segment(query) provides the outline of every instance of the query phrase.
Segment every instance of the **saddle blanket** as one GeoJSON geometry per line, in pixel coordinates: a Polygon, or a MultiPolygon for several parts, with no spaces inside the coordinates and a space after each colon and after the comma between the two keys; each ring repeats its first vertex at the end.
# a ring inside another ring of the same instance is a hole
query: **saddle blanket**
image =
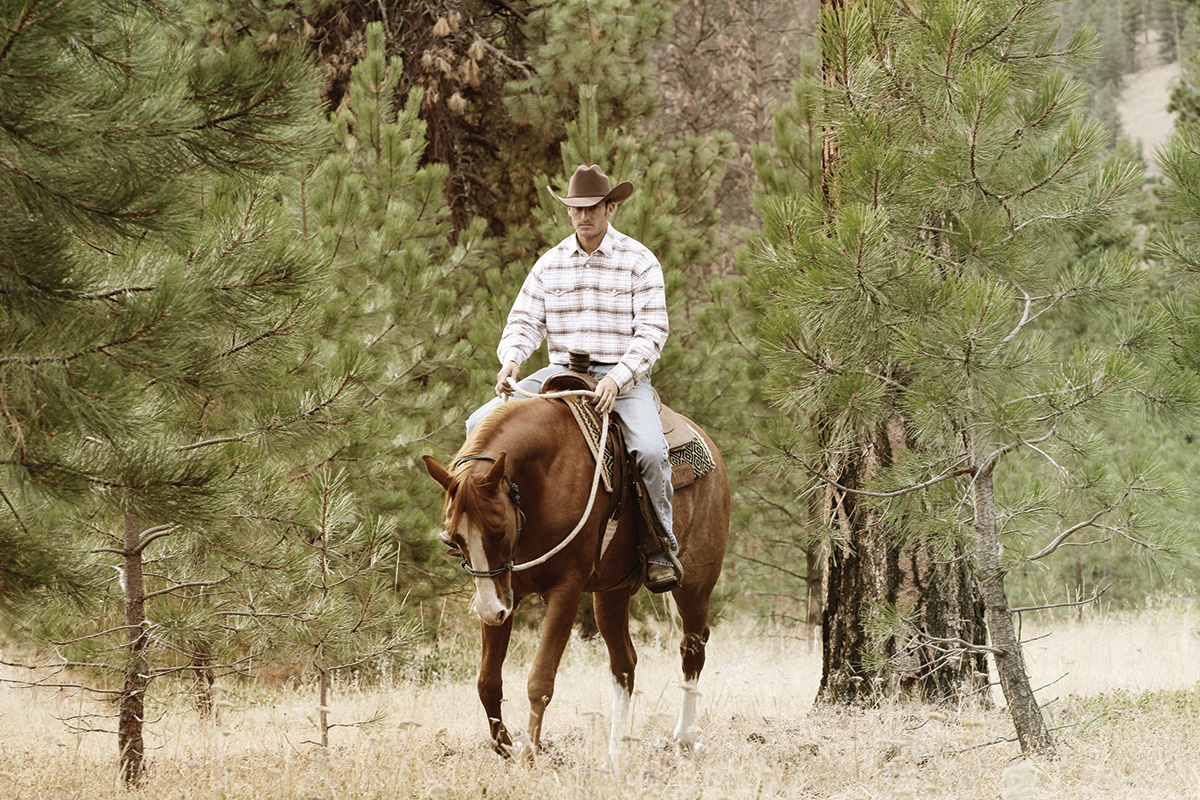
{"type": "MultiPolygon", "coordinates": [[[[672,488],[685,487],[715,468],[715,462],[704,439],[688,424],[691,435],[680,444],[669,449],[668,456],[672,472],[672,488]]],[[[567,403],[582,431],[594,458],[598,454],[602,423],[601,418],[589,400],[581,397],[561,398],[567,403]]],[[[613,493],[613,451],[606,447],[602,477],[606,491],[613,493]]]]}

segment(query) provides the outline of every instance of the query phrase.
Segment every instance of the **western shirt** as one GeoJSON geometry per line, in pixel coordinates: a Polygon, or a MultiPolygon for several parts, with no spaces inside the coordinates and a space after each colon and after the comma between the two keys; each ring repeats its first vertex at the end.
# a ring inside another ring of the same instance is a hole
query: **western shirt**
{"type": "Polygon", "coordinates": [[[581,248],[574,233],[542,255],[530,271],[510,312],[497,352],[501,362],[513,361],[521,365],[546,339],[551,363],[566,366],[570,349],[587,351],[594,362],[616,364],[608,374],[621,392],[647,375],[660,355],[669,331],[661,265],[647,247],[610,226],[597,249],[590,255],[581,248]]]}

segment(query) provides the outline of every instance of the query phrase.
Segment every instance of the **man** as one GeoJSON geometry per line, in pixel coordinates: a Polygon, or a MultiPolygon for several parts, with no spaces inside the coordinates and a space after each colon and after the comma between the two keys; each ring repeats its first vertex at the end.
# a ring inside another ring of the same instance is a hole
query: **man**
{"type": "Polygon", "coordinates": [[[570,349],[585,350],[592,358],[591,374],[598,379],[596,406],[601,413],[617,411],[626,444],[636,463],[670,550],[653,554],[647,558],[647,586],[661,592],[682,578],[677,558],[678,545],[673,533],[672,494],[667,448],[651,389],[650,372],[667,338],[668,326],[662,268],[648,248],[609,225],[619,203],[634,191],[628,180],[613,187],[599,166],[580,166],[570,180],[566,198],[550,193],[567,208],[574,233],[544,254],[533,266],[510,313],[497,350],[501,365],[495,388],[498,397],[475,412],[467,421],[468,433],[491,409],[514,393],[507,380],[519,378],[521,364],[547,339],[551,364],[520,382],[521,389],[536,393],[546,378],[565,369],[570,349]]]}

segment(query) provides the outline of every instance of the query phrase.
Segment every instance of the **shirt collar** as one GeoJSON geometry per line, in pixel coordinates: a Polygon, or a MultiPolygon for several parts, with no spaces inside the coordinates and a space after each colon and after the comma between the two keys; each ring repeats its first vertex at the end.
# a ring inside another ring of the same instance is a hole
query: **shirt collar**
{"type": "MultiPolygon", "coordinates": [[[[622,236],[610,223],[600,244],[592,255],[610,255],[615,245],[617,238],[622,236]]],[[[567,244],[571,255],[579,255],[588,256],[579,243],[576,235],[573,231],[563,243],[567,244]]]]}

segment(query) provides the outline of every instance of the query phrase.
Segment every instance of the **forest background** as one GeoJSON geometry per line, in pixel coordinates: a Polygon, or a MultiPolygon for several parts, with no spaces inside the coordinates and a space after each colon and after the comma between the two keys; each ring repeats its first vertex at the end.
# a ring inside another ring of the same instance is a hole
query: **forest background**
{"type": "MultiPolygon", "coordinates": [[[[66,42],[96,5],[116,22],[90,41],[98,64],[159,63],[151,78],[175,87],[153,108],[103,70],[64,70],[53,93],[8,89],[1,100],[9,126],[8,204],[30,201],[36,215],[6,222],[5,326],[0,362],[5,418],[0,544],[6,635],[98,675],[93,687],[117,695],[129,670],[110,656],[132,650],[146,679],[184,674],[202,690],[225,673],[291,672],[322,676],[406,664],[418,641],[437,637],[444,607],[470,590],[436,543],[442,504],[418,457],[451,454],[462,440],[462,419],[491,393],[497,336],[521,280],[538,253],[568,230],[544,186],[561,187],[578,163],[597,163],[637,188],[614,223],[655,250],[667,274],[673,333],[654,380],[664,399],[708,428],[732,469],[736,516],[716,613],[813,623],[819,615],[821,549],[829,538],[807,497],[810,476],[781,465],[779,428],[797,424],[772,407],[746,259],[761,234],[759,200],[820,183],[822,132],[807,119],[795,83],[817,67],[816,1],[629,3],[616,0],[365,2],[269,1],[166,5],[65,3],[80,12],[47,37],[66,42]],[[59,110],[87,101],[89,136],[57,125],[59,110]],[[69,190],[38,200],[34,175],[70,176],[69,190]],[[130,618],[129,588],[136,575],[147,611],[130,618]]],[[[1122,418],[1095,422],[1125,464],[1156,455],[1175,490],[1161,502],[1171,546],[1143,560],[1117,542],[1101,541],[1009,575],[1014,604],[1072,602],[1103,592],[1107,602],[1130,605],[1165,596],[1193,598],[1200,560],[1199,498],[1188,490],[1198,455],[1192,423],[1122,418]]],[[[1099,50],[1077,73],[1091,89],[1082,108],[1110,132],[1109,151],[1152,165],[1121,125],[1118,99],[1147,48],[1183,71],[1171,108],[1186,125],[1200,114],[1195,71],[1200,25],[1195,4],[1178,0],[1073,0],[1059,4],[1064,36],[1083,24],[1099,32],[1099,50]]],[[[1155,276],[1167,271],[1147,246],[1166,220],[1152,169],[1135,209],[1099,235],[1155,276]]],[[[34,3],[16,7],[6,58],[45,20],[34,3]]],[[[1050,334],[1067,339],[1087,328],[1087,318],[1062,314],[1050,334]]],[[[1167,278],[1128,303],[1150,305],[1167,289],[1167,278]]],[[[59,68],[42,65],[9,75],[43,77],[59,68]]],[[[433,674],[446,667],[434,658],[415,667],[433,674]]]]}

